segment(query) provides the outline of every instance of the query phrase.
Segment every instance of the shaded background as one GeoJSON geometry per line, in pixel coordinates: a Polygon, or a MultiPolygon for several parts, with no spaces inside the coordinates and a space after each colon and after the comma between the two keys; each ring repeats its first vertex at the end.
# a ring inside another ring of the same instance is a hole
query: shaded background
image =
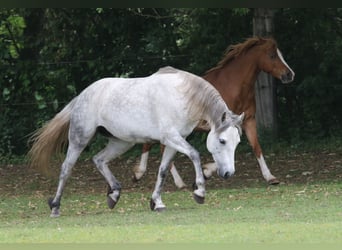
{"type": "MultiPolygon", "coordinates": [[[[24,155],[28,150],[27,140],[29,134],[48,120],[76,95],[91,83],[100,78],[111,76],[126,77],[145,76],[157,71],[161,66],[170,65],[200,75],[210,68],[216,65],[229,45],[241,42],[246,38],[253,36],[253,18],[255,9],[153,9],[149,8],[99,9],[0,9],[0,162],[6,161],[12,156],[24,155]]],[[[276,84],[277,125],[278,131],[277,136],[270,143],[280,141],[298,145],[307,142],[313,143],[323,139],[341,140],[342,130],[342,9],[321,8],[317,9],[288,9],[274,9],[274,36],[287,62],[296,73],[295,81],[288,85],[276,84]]],[[[260,131],[261,139],[268,140],[260,131]]]]}

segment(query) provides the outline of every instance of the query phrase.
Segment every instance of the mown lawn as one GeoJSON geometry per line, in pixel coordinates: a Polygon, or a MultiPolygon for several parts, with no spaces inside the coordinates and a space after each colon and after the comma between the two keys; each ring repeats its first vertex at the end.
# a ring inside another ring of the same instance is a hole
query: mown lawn
{"type": "Polygon", "coordinates": [[[161,213],[151,212],[149,208],[150,192],[123,192],[120,201],[114,210],[107,209],[104,193],[94,194],[78,194],[67,193],[64,197],[61,208],[62,216],[56,219],[49,218],[49,209],[46,203],[46,198],[36,193],[32,195],[2,197],[0,207],[0,243],[7,243],[269,243],[342,243],[342,183],[334,182],[330,183],[314,183],[302,185],[282,185],[275,187],[259,187],[249,188],[208,190],[206,203],[202,205],[196,204],[193,200],[190,191],[179,191],[167,192],[162,196],[168,211],[161,213]]]}
{"type": "MultiPolygon", "coordinates": [[[[122,184],[123,188],[120,200],[114,210],[108,210],[106,203],[106,184],[102,177],[87,158],[78,162],[66,187],[62,202],[60,218],[54,219],[49,217],[50,212],[46,200],[56,191],[57,179],[44,177],[29,168],[24,164],[12,164],[6,163],[0,165],[0,249],[58,249],[96,249],[100,248],[113,249],[178,249],[213,249],[212,243],[217,249],[302,249],[340,249],[342,242],[342,145],[334,142],[323,146],[319,144],[311,148],[281,146],[268,151],[265,157],[271,170],[281,181],[280,186],[268,186],[262,178],[255,159],[250,150],[238,150],[236,160],[236,173],[231,179],[224,181],[214,176],[206,183],[207,195],[205,204],[199,206],[192,198],[191,184],[194,180],[193,166],[187,158],[181,155],[175,161],[181,175],[188,186],[186,190],[177,190],[169,175],[164,189],[163,200],[167,207],[167,211],[163,213],[150,212],[149,202],[156,178],[157,167],[161,158],[158,153],[151,156],[147,173],[139,183],[131,183],[132,166],[139,161],[137,157],[125,157],[115,160],[110,167],[122,184]]],[[[51,168],[58,177],[59,167],[57,163],[51,168]]],[[[211,160],[204,155],[203,162],[211,160]]]]}

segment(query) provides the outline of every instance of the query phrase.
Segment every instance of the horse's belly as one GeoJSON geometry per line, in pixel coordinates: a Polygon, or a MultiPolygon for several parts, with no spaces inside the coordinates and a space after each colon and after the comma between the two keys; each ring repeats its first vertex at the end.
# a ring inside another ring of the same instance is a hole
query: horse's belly
{"type": "Polygon", "coordinates": [[[137,143],[145,143],[159,141],[163,139],[167,134],[172,133],[176,133],[184,137],[188,136],[192,131],[196,125],[196,122],[184,123],[179,120],[169,120],[161,117],[158,119],[156,119],[147,115],[143,116],[126,116],[115,115],[116,119],[101,124],[101,126],[104,126],[113,136],[122,140],[137,143]]]}

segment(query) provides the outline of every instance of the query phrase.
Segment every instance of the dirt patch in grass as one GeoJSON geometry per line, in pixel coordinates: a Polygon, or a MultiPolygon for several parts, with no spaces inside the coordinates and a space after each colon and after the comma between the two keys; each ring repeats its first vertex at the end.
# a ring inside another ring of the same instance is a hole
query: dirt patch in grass
{"type": "MultiPolygon", "coordinates": [[[[271,171],[280,181],[280,185],[303,184],[315,182],[342,182],[342,149],[340,148],[333,151],[329,150],[305,152],[298,153],[294,152],[277,153],[265,154],[266,161],[271,171]]],[[[56,191],[60,167],[56,164],[51,169],[54,177],[47,178],[25,165],[14,165],[9,164],[0,166],[0,192],[2,196],[15,196],[21,194],[34,194],[45,197],[53,195],[56,191]]],[[[240,152],[236,152],[236,172],[234,176],[228,180],[223,180],[216,176],[209,179],[206,183],[207,190],[222,188],[268,187],[262,176],[256,160],[252,153],[240,152]]],[[[155,153],[150,156],[148,163],[148,168],[143,178],[137,183],[132,182],[133,168],[139,161],[139,157],[126,157],[117,159],[111,162],[110,167],[113,173],[121,183],[123,188],[123,192],[127,192],[152,191],[154,187],[160,158],[159,154],[155,153]]],[[[106,193],[106,182],[89,159],[78,162],[74,168],[72,175],[67,184],[65,189],[65,193],[106,193]]],[[[187,186],[187,189],[191,190],[194,179],[194,169],[192,164],[186,156],[177,153],[175,162],[179,172],[187,186]]],[[[169,174],[164,187],[164,191],[172,191],[177,190],[173,182],[171,174],[169,174]]],[[[210,156],[202,156],[202,163],[207,163],[212,161],[210,156]]]]}

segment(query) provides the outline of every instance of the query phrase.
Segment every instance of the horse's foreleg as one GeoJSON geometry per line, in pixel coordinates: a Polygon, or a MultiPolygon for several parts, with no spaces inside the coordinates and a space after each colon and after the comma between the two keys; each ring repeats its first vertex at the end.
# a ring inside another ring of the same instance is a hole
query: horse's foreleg
{"type": "Polygon", "coordinates": [[[132,147],[134,144],[114,139],[110,139],[106,147],[96,155],[93,158],[94,163],[99,171],[105,178],[108,184],[107,201],[108,206],[111,210],[114,208],[120,197],[121,186],[117,179],[114,176],[108,167],[108,162],[118,156],[122,154],[132,147]]]}
{"type": "Polygon", "coordinates": [[[167,172],[167,169],[172,159],[175,155],[177,151],[174,149],[169,147],[165,147],[163,154],[161,163],[159,168],[157,180],[152,196],[150,203],[150,207],[152,211],[157,211],[159,212],[165,210],[165,206],[162,201],[161,196],[162,187],[165,181],[166,176],[167,172]]]}
{"type": "Polygon", "coordinates": [[[191,153],[189,156],[193,163],[195,168],[196,177],[196,181],[195,181],[197,188],[198,189],[194,190],[194,199],[195,199],[197,203],[202,204],[204,203],[205,195],[205,180],[203,174],[203,173],[200,162],[200,157],[199,153],[195,150],[191,152],[191,153]]]}
{"type": "Polygon", "coordinates": [[[259,164],[262,174],[264,178],[269,184],[274,185],[279,184],[279,180],[274,176],[272,174],[267,166],[266,162],[265,162],[259,142],[258,143],[256,124],[256,120],[254,119],[249,119],[244,122],[244,129],[248,140],[253,150],[259,164]]]}
{"type": "Polygon", "coordinates": [[[136,182],[140,180],[146,171],[147,167],[148,158],[149,156],[149,152],[152,146],[152,144],[148,144],[147,143],[143,144],[142,152],[139,164],[137,165],[133,168],[133,172],[134,174],[132,178],[133,182],[136,182]]]}
{"type": "Polygon", "coordinates": [[[193,163],[194,165],[196,177],[196,181],[195,181],[197,188],[194,192],[194,197],[196,201],[197,202],[201,204],[204,203],[205,191],[205,182],[201,166],[200,160],[200,156],[198,152],[184,139],[182,137],[178,137],[173,135],[166,139],[164,144],[168,146],[172,147],[181,153],[182,153],[188,156],[193,163]]]}

